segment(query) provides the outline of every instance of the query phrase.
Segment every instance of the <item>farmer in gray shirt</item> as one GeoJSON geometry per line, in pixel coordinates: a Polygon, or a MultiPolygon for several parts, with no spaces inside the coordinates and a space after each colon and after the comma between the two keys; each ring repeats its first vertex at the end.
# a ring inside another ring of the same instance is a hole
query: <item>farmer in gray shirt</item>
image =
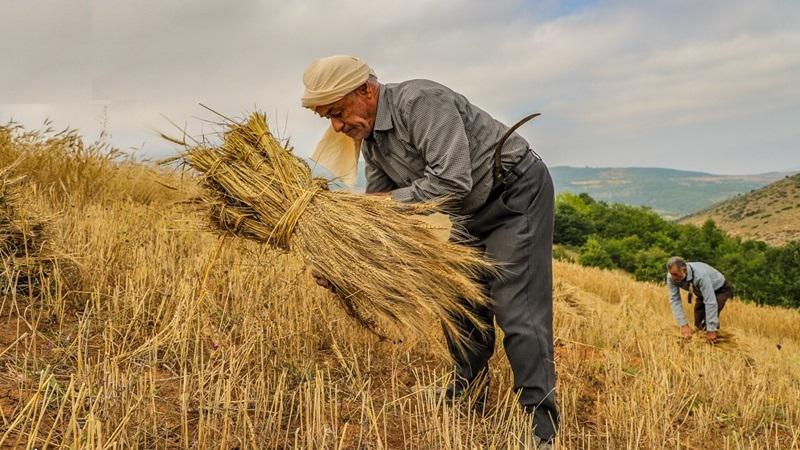
{"type": "Polygon", "coordinates": [[[414,80],[381,85],[368,66],[355,57],[334,56],[314,61],[304,75],[305,92],[302,104],[330,121],[332,129],[362,142],[360,150],[366,162],[367,194],[389,195],[399,202],[422,202],[443,197],[447,199],[446,211],[460,218],[478,247],[503,267],[502,277],[489,277],[484,282],[493,301],[490,309],[477,311],[491,331],[485,335],[479,334],[471,322],[460,317],[464,334],[472,337],[474,347],[464,356],[447,337],[455,365],[456,380],[442,392],[450,399],[463,396],[479,377],[485,377],[495,342],[493,319],[497,320],[505,335],[503,342],[514,376],[514,387],[524,408],[533,413],[535,442],[550,442],[555,434],[558,422],[555,393],[555,368],[553,355],[552,248],[554,194],[552,181],[545,165],[520,135],[511,132],[503,145],[498,145],[509,129],[463,96],[436,82],[425,80],[414,80]],[[498,167],[494,168],[496,147],[500,149],[498,167]]]}
{"type": "Polygon", "coordinates": [[[684,337],[691,337],[692,331],[684,314],[681,302],[680,289],[688,290],[688,301],[691,302],[694,294],[697,298],[694,308],[694,320],[696,329],[707,331],[707,339],[711,342],[716,341],[720,322],[719,315],[728,300],[733,297],[733,290],[731,285],[719,271],[707,264],[700,262],[687,262],[679,257],[673,257],[668,260],[667,267],[667,285],[673,313],[684,337]]]}

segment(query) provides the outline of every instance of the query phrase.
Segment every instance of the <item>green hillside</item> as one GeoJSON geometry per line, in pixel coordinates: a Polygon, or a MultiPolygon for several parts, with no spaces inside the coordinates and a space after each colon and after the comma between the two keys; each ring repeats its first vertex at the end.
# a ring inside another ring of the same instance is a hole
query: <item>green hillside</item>
{"type": "Polygon", "coordinates": [[[775,172],[752,175],[716,175],[707,173],[660,168],[581,168],[565,166],[551,167],[552,174],[557,192],[587,193],[597,200],[635,205],[647,206],[667,218],[678,218],[744,192],[759,188],[784,177],[786,173],[775,172]]]}
{"type": "Polygon", "coordinates": [[[709,219],[714,220],[717,226],[731,234],[745,238],[759,240],[774,245],[780,245],[790,241],[800,239],[800,174],[788,176],[767,186],[722,202],[683,218],[681,222],[699,225],[709,219]]]}

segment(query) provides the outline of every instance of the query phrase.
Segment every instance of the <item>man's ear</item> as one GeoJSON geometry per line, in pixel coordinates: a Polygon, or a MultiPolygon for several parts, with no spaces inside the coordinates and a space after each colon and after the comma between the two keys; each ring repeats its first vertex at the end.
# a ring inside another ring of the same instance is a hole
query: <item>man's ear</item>
{"type": "Polygon", "coordinates": [[[374,83],[366,82],[360,86],[358,90],[361,94],[371,99],[372,98],[377,97],[378,91],[377,87],[374,83]]]}

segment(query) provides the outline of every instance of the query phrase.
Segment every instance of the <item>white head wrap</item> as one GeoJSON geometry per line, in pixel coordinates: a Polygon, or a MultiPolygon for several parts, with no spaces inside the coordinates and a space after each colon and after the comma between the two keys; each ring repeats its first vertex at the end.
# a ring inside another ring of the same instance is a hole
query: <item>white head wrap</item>
{"type": "Polygon", "coordinates": [[[336,102],[366,82],[370,75],[375,75],[371,68],[365,63],[356,57],[344,55],[336,55],[314,60],[303,74],[303,82],[305,86],[305,91],[301,99],[302,106],[311,109],[336,102]]]}

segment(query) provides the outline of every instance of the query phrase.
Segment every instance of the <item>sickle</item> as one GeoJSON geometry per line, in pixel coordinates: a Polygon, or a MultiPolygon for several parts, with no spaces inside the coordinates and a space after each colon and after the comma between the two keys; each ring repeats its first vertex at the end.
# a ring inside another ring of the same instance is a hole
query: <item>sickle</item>
{"type": "Polygon", "coordinates": [[[511,134],[527,122],[541,115],[540,113],[534,113],[525,117],[512,126],[507,131],[497,143],[494,150],[494,161],[493,174],[494,184],[497,185],[502,182],[505,175],[501,162],[501,151],[504,144],[511,134]]]}

